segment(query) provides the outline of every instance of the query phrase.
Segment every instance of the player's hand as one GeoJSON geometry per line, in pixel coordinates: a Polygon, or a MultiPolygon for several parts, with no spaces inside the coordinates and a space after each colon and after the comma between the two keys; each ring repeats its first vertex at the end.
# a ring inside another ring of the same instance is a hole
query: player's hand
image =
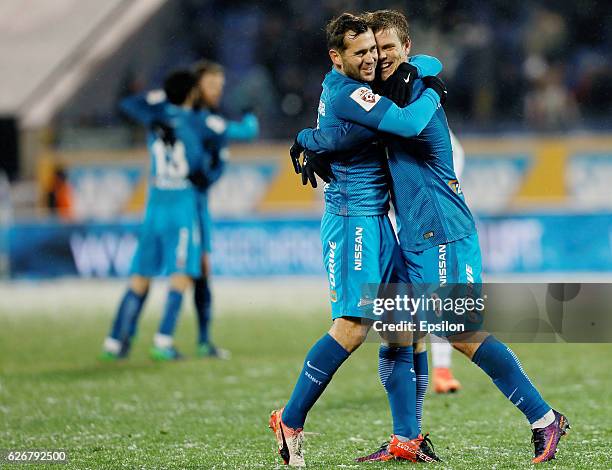
{"type": "Polygon", "coordinates": [[[302,172],[302,168],[300,162],[300,156],[305,149],[298,143],[296,138],[289,150],[290,155],[296,175],[302,172]]]}
{"type": "Polygon", "coordinates": [[[382,83],[381,94],[391,100],[400,107],[404,107],[407,106],[411,99],[412,91],[415,79],[418,78],[418,69],[409,63],[404,62],[400,64],[396,70],[387,80],[382,83]]]}
{"type": "Polygon", "coordinates": [[[425,76],[422,80],[426,87],[431,89],[439,95],[441,104],[444,105],[447,97],[447,89],[445,84],[439,77],[435,76],[425,76]]]}
{"type": "Polygon", "coordinates": [[[167,145],[173,145],[176,141],[176,137],[173,128],[168,125],[162,121],[156,120],[151,123],[151,128],[154,133],[167,145]]]}
{"type": "Polygon", "coordinates": [[[307,185],[309,181],[313,188],[317,187],[316,174],[325,182],[329,184],[334,177],[332,172],[330,159],[323,154],[318,154],[306,149],[304,152],[304,156],[303,167],[301,171],[302,175],[302,184],[307,185]]]}

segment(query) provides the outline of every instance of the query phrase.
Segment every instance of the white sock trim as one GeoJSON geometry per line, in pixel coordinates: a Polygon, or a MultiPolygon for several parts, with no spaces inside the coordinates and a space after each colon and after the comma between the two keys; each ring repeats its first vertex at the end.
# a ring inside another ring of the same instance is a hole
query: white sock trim
{"type": "Polygon", "coordinates": [[[555,416],[553,410],[551,409],[542,417],[531,424],[531,428],[533,429],[544,428],[548,426],[554,422],[555,418],[555,416]]]}
{"type": "Polygon", "coordinates": [[[172,336],[156,333],[154,337],[154,346],[158,348],[169,348],[173,346],[173,338],[172,336]]]}
{"type": "Polygon", "coordinates": [[[110,337],[106,337],[103,344],[103,350],[107,352],[115,354],[119,354],[121,350],[121,342],[118,340],[114,338],[110,337]]]}
{"type": "Polygon", "coordinates": [[[448,341],[442,338],[435,337],[431,341],[432,363],[433,368],[450,368],[451,366],[452,347],[448,341]]]}

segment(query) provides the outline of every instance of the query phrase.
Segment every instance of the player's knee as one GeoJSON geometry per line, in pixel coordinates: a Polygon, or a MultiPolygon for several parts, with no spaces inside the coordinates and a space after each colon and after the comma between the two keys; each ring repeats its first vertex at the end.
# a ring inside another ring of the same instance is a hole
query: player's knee
{"type": "Polygon", "coordinates": [[[481,331],[469,332],[451,336],[448,339],[451,344],[455,349],[471,359],[484,340],[490,335],[490,333],[481,331]]]}
{"type": "Polygon", "coordinates": [[[170,279],[170,285],[171,289],[181,292],[185,291],[192,283],[192,279],[188,275],[180,273],[182,274],[173,274],[170,279]]]}
{"type": "Polygon", "coordinates": [[[150,284],[150,279],[143,276],[135,275],[130,278],[130,289],[139,296],[143,296],[147,294],[150,284]]]}
{"type": "Polygon", "coordinates": [[[334,322],[329,332],[332,337],[345,349],[349,352],[353,352],[355,350],[364,342],[370,327],[358,319],[348,318],[337,318],[334,322]]]}

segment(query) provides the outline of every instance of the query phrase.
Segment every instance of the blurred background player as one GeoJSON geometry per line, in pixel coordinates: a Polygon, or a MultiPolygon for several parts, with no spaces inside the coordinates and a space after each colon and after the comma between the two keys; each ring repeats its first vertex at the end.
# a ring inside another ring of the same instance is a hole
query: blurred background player
{"type": "Polygon", "coordinates": [[[150,281],[153,276],[165,274],[170,276],[168,292],[163,316],[150,353],[155,360],[179,359],[180,355],[173,344],[173,335],[181,306],[183,293],[191,284],[191,279],[200,277],[201,240],[196,187],[189,177],[202,179],[206,162],[204,145],[206,136],[200,115],[192,110],[198,95],[195,74],[184,69],[170,74],[164,82],[165,100],[163,94],[150,93],[146,96],[139,95],[124,99],[121,103],[121,108],[127,115],[141,123],[148,129],[147,142],[150,158],[150,181],[148,199],[137,250],[132,261],[130,285],[121,302],[108,337],[104,341],[103,358],[112,359],[124,357],[128,354],[136,329],[138,319],[149,290],[150,281]]]}
{"type": "MultiPolygon", "coordinates": [[[[201,357],[214,357],[227,360],[230,356],[230,352],[213,344],[210,333],[212,302],[210,283],[211,268],[210,263],[212,225],[209,210],[208,189],[220,176],[227,158],[227,151],[224,145],[223,148],[209,148],[212,158],[211,173],[208,177],[208,184],[200,188],[198,199],[202,239],[201,276],[194,279],[194,301],[198,323],[198,347],[197,354],[201,357]]],[[[196,106],[202,114],[207,126],[220,133],[224,133],[227,140],[240,141],[251,141],[257,137],[259,130],[258,118],[250,111],[244,113],[241,121],[227,121],[217,114],[223,93],[225,82],[224,68],[218,63],[207,60],[201,60],[192,67],[196,75],[199,92],[199,98],[196,106]]]]}
{"type": "MultiPolygon", "coordinates": [[[[451,368],[452,364],[452,353],[453,349],[449,342],[445,338],[432,335],[431,341],[432,373],[432,382],[433,388],[436,393],[453,393],[461,389],[461,384],[453,375],[451,368]]],[[[465,153],[461,144],[452,131],[449,130],[450,134],[453,158],[453,166],[456,177],[460,182],[465,160],[465,153]]]]}

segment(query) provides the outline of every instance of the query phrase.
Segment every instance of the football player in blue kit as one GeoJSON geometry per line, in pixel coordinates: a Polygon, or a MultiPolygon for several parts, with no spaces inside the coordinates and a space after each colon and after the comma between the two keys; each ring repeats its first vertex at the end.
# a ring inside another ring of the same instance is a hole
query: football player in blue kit
{"type": "Polygon", "coordinates": [[[126,357],[136,332],[137,322],[149,290],[151,278],[162,274],[170,276],[169,287],[162,319],[150,354],[157,360],[172,360],[181,357],[173,343],[173,335],[180,310],[183,293],[191,284],[191,279],[200,277],[201,239],[200,216],[197,202],[199,187],[206,187],[211,184],[218,173],[210,148],[223,149],[224,136],[205,125],[205,117],[192,109],[198,97],[197,78],[191,71],[181,70],[170,74],[164,82],[164,92],[128,97],[121,102],[121,108],[126,114],[142,124],[148,129],[147,142],[150,158],[149,192],[137,250],[132,261],[130,283],[119,307],[108,337],[104,340],[103,359],[113,359],[126,357]]]}
{"type": "MultiPolygon", "coordinates": [[[[383,137],[391,179],[391,193],[398,223],[398,237],[411,284],[446,286],[452,284],[467,286],[477,294],[481,283],[481,257],[475,225],[454,172],[450,134],[444,110],[440,107],[418,136],[406,139],[387,135],[383,137]]],[[[531,425],[535,450],[533,464],[553,459],[559,440],[570,427],[567,418],[550,407],[543,399],[524,371],[513,351],[486,331],[479,330],[446,335],[454,347],[468,357],[490,377],[498,388],[526,417],[531,425]]],[[[422,93],[428,92],[428,77],[423,78],[418,71],[423,61],[432,59],[421,56],[408,59],[410,44],[407,21],[401,12],[384,10],[365,15],[368,23],[374,31],[379,53],[380,81],[376,86],[377,90],[390,97],[401,106],[419,99],[422,93]]],[[[382,130],[354,119],[350,126],[343,129],[321,126],[316,129],[305,129],[298,134],[297,142],[309,151],[320,152],[306,160],[314,161],[325,178],[325,166],[321,164],[322,152],[344,152],[354,149],[346,155],[356,154],[373,137],[367,133],[378,133],[382,130]]],[[[385,444],[376,452],[359,460],[387,460],[393,457],[390,445],[385,444]]],[[[341,163],[351,165],[351,160],[340,156],[331,166],[341,163]]]]}
{"type": "MultiPolygon", "coordinates": [[[[334,179],[325,190],[325,212],[321,225],[324,262],[328,276],[333,323],[330,329],[309,351],[290,399],[284,408],[272,412],[269,424],[276,436],[279,452],[284,462],[293,466],[303,466],[303,429],[307,414],[341,365],[362,343],[376,316],[372,309],[372,293],[362,291],[364,285],[379,286],[407,279],[398,244],[388,217],[389,199],[386,165],[378,148],[378,137],[366,129],[371,137],[348,160],[331,163],[334,179]],[[359,244],[363,248],[357,253],[354,247],[359,244]]],[[[346,13],[334,19],[327,26],[328,48],[333,67],[324,80],[318,115],[318,127],[349,131],[354,121],[374,129],[408,138],[418,135],[438,109],[443,91],[436,80],[429,80],[430,87],[408,106],[400,108],[387,98],[374,94],[368,82],[374,81],[378,53],[373,33],[363,18],[346,13]]],[[[385,365],[384,383],[393,417],[394,432],[391,453],[413,461],[435,461],[427,442],[419,434],[416,415],[412,338],[408,333],[400,343],[381,346],[380,357],[385,365]]],[[[295,144],[291,153],[299,153],[299,145],[295,144]]]]}
{"type": "MultiPolygon", "coordinates": [[[[220,134],[224,134],[227,141],[248,142],[256,138],[259,132],[259,125],[257,117],[251,112],[245,112],[240,121],[228,121],[221,117],[217,112],[222,96],[225,83],[225,75],[223,67],[218,63],[208,60],[202,60],[193,65],[193,70],[196,75],[200,96],[196,106],[200,111],[207,126],[220,134]]],[[[212,341],[210,333],[210,327],[212,315],[212,298],[210,286],[211,272],[210,262],[212,225],[209,210],[208,187],[200,189],[198,200],[198,205],[200,213],[202,241],[201,276],[194,279],[194,302],[198,323],[198,345],[197,352],[198,356],[225,359],[230,358],[230,352],[215,345],[212,341]]],[[[223,169],[227,151],[224,149],[212,148],[211,152],[214,159],[212,167],[212,173],[209,178],[211,184],[219,177],[223,169]]]]}

